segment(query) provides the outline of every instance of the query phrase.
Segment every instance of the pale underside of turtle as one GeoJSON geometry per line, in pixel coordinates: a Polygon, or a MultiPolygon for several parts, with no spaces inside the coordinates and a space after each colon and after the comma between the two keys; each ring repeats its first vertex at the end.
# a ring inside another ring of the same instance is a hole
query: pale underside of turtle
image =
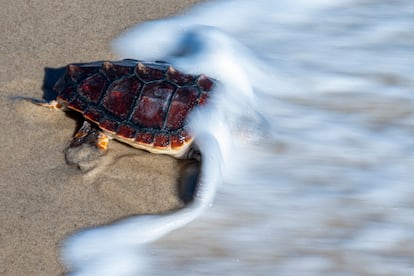
{"type": "Polygon", "coordinates": [[[193,109],[206,103],[215,84],[214,80],[204,75],[191,75],[178,71],[169,64],[164,62],[145,62],[134,60],[122,60],[113,62],[97,62],[67,65],[65,74],[59,79],[54,88],[57,93],[57,99],[46,106],[78,111],[86,120],[83,126],[74,136],[71,146],[76,146],[86,142],[92,142],[100,149],[105,150],[109,139],[116,139],[137,148],[149,151],[153,153],[168,154],[178,158],[187,158],[189,150],[194,138],[189,131],[187,123],[187,117],[193,109]]]}

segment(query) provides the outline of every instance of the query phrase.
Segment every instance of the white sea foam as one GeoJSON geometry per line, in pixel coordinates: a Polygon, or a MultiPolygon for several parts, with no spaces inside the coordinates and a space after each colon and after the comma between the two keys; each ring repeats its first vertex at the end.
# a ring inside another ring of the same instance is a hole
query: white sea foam
{"type": "Polygon", "coordinates": [[[76,274],[125,275],[219,275],[347,275],[351,274],[402,275],[414,274],[414,240],[410,230],[414,228],[414,173],[414,37],[414,8],[410,1],[281,1],[265,0],[255,1],[211,1],[198,6],[183,15],[143,24],[131,29],[114,41],[114,49],[121,57],[145,60],[166,60],[185,71],[210,75],[221,82],[209,107],[194,113],[190,122],[204,155],[202,185],[198,199],[186,209],[168,215],[133,217],[117,224],[81,232],[68,239],[62,255],[76,274]],[[217,188],[217,194],[212,208],[207,208],[213,200],[217,188]]]}

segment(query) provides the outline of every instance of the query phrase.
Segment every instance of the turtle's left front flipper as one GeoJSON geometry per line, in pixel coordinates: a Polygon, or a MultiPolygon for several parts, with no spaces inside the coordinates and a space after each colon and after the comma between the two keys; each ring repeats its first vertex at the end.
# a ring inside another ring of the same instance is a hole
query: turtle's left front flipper
{"type": "Polygon", "coordinates": [[[101,130],[96,127],[93,127],[91,123],[85,120],[82,126],[77,132],[74,136],[73,139],[70,144],[70,147],[77,147],[82,145],[83,144],[89,144],[94,145],[99,149],[103,151],[107,150],[108,143],[109,139],[107,135],[102,132],[101,130]]]}
{"type": "Polygon", "coordinates": [[[85,120],[82,126],[74,135],[72,140],[68,146],[65,151],[65,157],[68,164],[77,165],[80,169],[84,171],[88,171],[93,168],[97,167],[101,156],[106,153],[109,139],[109,137],[105,134],[98,128],[89,122],[85,120]]]}

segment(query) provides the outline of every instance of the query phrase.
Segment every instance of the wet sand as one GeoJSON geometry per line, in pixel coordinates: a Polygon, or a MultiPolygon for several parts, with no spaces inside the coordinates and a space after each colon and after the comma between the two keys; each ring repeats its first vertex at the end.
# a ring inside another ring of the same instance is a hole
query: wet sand
{"type": "Polygon", "coordinates": [[[172,1],[56,1],[27,1],[19,0],[2,5],[0,12],[0,53],[1,57],[0,70],[0,209],[0,275],[57,275],[66,271],[59,259],[59,244],[69,234],[79,229],[112,222],[133,214],[164,212],[181,207],[183,203],[178,196],[177,184],[181,164],[169,157],[152,155],[112,141],[106,154],[99,158],[99,162],[86,162],[80,167],[66,164],[64,152],[79,122],[62,112],[39,107],[20,98],[42,99],[43,93],[42,88],[45,68],[61,67],[69,63],[116,59],[110,48],[110,41],[124,30],[140,22],[155,19],[173,14],[197,2],[188,0],[172,1]]]}

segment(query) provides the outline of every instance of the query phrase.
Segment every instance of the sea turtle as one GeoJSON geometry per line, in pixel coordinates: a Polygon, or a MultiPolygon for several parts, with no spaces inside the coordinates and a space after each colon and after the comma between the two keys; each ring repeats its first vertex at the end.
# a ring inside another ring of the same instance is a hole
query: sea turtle
{"type": "Polygon", "coordinates": [[[56,83],[54,89],[57,93],[57,98],[50,103],[42,105],[54,108],[61,108],[80,112],[86,120],[71,142],[72,147],[82,144],[86,142],[95,144],[101,150],[107,150],[108,140],[113,138],[140,149],[155,153],[172,155],[177,158],[189,158],[193,138],[189,132],[186,119],[191,110],[197,106],[205,104],[208,99],[216,81],[204,75],[192,75],[181,72],[166,62],[147,62],[128,59],[114,62],[106,61],[66,65],[66,71],[56,83]]]}

